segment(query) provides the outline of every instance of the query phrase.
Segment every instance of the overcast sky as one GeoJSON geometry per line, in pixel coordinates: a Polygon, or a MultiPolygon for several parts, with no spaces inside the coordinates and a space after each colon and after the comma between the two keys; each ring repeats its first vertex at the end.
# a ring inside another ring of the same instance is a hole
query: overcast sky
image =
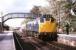
{"type": "MultiPolygon", "coordinates": [[[[32,7],[36,5],[39,6],[47,6],[49,4],[45,1],[47,0],[0,0],[0,14],[2,11],[4,15],[5,14],[12,12],[29,12],[32,8],[32,7]]],[[[8,24],[10,26],[11,26],[15,27],[20,26],[20,25],[23,20],[21,19],[12,19],[10,20],[9,20],[5,23],[8,24]]]]}
{"type": "Polygon", "coordinates": [[[29,12],[29,11],[34,5],[41,6],[46,6],[47,4],[45,0],[0,0],[0,12],[5,12],[3,13],[12,12],[29,12]]]}

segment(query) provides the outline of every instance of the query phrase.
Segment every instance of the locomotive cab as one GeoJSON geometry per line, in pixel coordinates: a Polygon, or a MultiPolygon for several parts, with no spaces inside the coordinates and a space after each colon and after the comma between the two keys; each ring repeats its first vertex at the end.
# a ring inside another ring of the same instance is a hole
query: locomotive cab
{"type": "Polygon", "coordinates": [[[39,32],[56,32],[56,20],[50,15],[44,15],[40,18],[39,27],[39,32]]]}
{"type": "Polygon", "coordinates": [[[44,15],[40,18],[39,29],[40,37],[41,39],[52,40],[57,40],[56,25],[56,20],[50,15],[44,15]]]}

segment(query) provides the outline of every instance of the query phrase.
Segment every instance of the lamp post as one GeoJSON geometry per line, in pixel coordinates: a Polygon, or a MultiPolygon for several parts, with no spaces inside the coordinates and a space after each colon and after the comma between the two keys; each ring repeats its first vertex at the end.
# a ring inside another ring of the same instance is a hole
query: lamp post
{"type": "Polygon", "coordinates": [[[2,15],[3,17],[3,12],[1,12],[1,20],[2,24],[1,22],[2,31],[2,33],[4,29],[3,28],[3,19],[2,15]]]}

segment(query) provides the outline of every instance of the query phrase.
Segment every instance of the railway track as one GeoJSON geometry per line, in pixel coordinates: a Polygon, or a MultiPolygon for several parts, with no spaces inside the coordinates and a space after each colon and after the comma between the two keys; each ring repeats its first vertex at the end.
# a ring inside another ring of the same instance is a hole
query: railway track
{"type": "Polygon", "coordinates": [[[76,50],[76,48],[69,46],[64,45],[56,42],[45,42],[37,38],[31,37],[22,37],[24,38],[20,38],[19,41],[22,41],[20,42],[22,47],[23,47],[23,50],[26,50],[27,46],[28,46],[32,46],[27,48],[31,48],[28,50],[76,50]],[[21,39],[22,40],[20,40],[20,39],[21,39]],[[27,43],[28,43],[28,44],[27,45],[27,43]],[[31,45],[29,45],[29,44],[30,44],[31,45]],[[35,49],[32,49],[33,48],[35,49]]]}
{"type": "Polygon", "coordinates": [[[51,45],[51,44],[64,49],[65,50],[76,50],[76,47],[74,47],[67,45],[56,42],[52,42],[47,44],[51,45]]]}
{"type": "Polygon", "coordinates": [[[36,38],[33,39],[37,42],[35,43],[36,42],[32,42],[36,44],[32,44],[36,46],[42,46],[40,47],[41,49],[42,50],[65,50],[65,49],[60,47],[56,45],[51,44],[56,42],[48,43],[50,42],[45,42],[36,38]]]}
{"type": "MultiPolygon", "coordinates": [[[[30,40],[31,42],[30,43],[38,49],[41,50],[76,50],[76,48],[62,44],[61,44],[57,42],[45,42],[36,38],[32,38],[32,36],[30,40]]],[[[29,39],[29,38],[28,37],[28,39],[29,39]]]]}

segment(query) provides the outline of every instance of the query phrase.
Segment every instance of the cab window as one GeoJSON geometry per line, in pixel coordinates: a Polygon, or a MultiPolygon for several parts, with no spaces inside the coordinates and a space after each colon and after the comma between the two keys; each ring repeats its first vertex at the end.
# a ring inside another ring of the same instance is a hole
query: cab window
{"type": "Polygon", "coordinates": [[[46,21],[50,21],[50,17],[49,19],[47,16],[46,21]]]}
{"type": "Polygon", "coordinates": [[[50,19],[50,15],[46,15],[46,21],[50,21],[51,17],[50,19]]]}
{"type": "Polygon", "coordinates": [[[44,22],[44,18],[40,18],[40,22],[44,22]]]}
{"type": "Polygon", "coordinates": [[[55,19],[52,17],[51,18],[51,22],[54,22],[55,19]]]}

